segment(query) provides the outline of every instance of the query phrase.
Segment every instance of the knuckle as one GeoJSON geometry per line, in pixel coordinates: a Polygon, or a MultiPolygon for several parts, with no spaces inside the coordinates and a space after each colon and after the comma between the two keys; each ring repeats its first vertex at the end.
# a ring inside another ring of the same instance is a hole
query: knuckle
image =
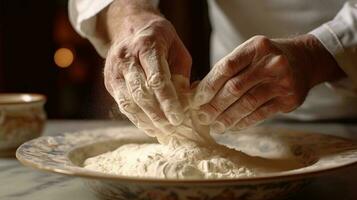
{"type": "Polygon", "coordinates": [[[143,89],[139,86],[138,87],[132,88],[131,91],[134,101],[139,102],[137,103],[142,103],[141,101],[145,99],[144,93],[143,89]]]}
{"type": "Polygon", "coordinates": [[[118,106],[120,110],[124,113],[126,112],[129,113],[135,113],[136,109],[134,108],[136,107],[134,103],[131,101],[124,99],[119,99],[117,103],[118,103],[118,106]]]}
{"type": "Polygon", "coordinates": [[[142,46],[149,46],[153,44],[151,43],[154,43],[156,39],[155,34],[153,33],[151,34],[144,34],[137,37],[136,43],[138,44],[142,44],[142,46]]]}
{"type": "Polygon", "coordinates": [[[262,35],[259,35],[255,36],[252,38],[256,45],[261,48],[269,48],[271,45],[271,40],[267,37],[262,35]]]}
{"type": "Polygon", "coordinates": [[[229,77],[234,74],[236,65],[236,63],[235,59],[231,58],[226,58],[222,60],[217,64],[217,65],[216,69],[218,74],[222,76],[229,77]]]}
{"type": "Polygon", "coordinates": [[[108,53],[108,57],[106,58],[112,58],[111,61],[112,62],[116,62],[118,58],[126,58],[130,56],[130,46],[128,45],[128,41],[124,40],[126,41],[121,41],[113,44],[109,50],[108,53]]]}
{"type": "Polygon", "coordinates": [[[280,80],[280,85],[287,90],[293,90],[294,86],[295,86],[295,82],[293,78],[289,76],[285,77],[280,80]]]}
{"type": "Polygon", "coordinates": [[[167,81],[167,77],[164,75],[160,73],[155,73],[151,75],[148,78],[148,86],[153,89],[155,90],[163,88],[167,81]]]}
{"type": "Polygon", "coordinates": [[[148,52],[156,46],[157,46],[156,42],[156,38],[155,35],[149,34],[151,35],[147,35],[139,36],[135,42],[135,45],[138,50],[138,51],[143,52],[148,52]]]}
{"type": "Polygon", "coordinates": [[[248,112],[253,111],[258,105],[258,100],[255,96],[248,92],[248,93],[245,94],[242,98],[240,102],[240,105],[243,111],[248,112]]]}
{"type": "Polygon", "coordinates": [[[289,64],[288,58],[284,55],[276,55],[278,56],[274,56],[271,63],[266,66],[266,67],[273,75],[277,75],[281,77],[284,77],[289,76],[290,69],[289,64]]]}
{"type": "Polygon", "coordinates": [[[288,59],[286,55],[280,54],[279,56],[278,54],[275,58],[276,60],[276,64],[278,64],[278,66],[287,66],[289,64],[288,59]]]}
{"type": "Polygon", "coordinates": [[[204,110],[211,114],[212,115],[216,115],[222,111],[222,106],[217,104],[220,104],[216,102],[209,102],[209,103],[203,106],[203,110],[204,110]]]}
{"type": "Polygon", "coordinates": [[[143,84],[140,78],[140,75],[138,74],[133,74],[129,77],[131,78],[127,78],[129,88],[132,94],[133,93],[141,93],[143,88],[143,84]]]}
{"type": "Polygon", "coordinates": [[[108,75],[111,74],[117,74],[124,69],[122,68],[134,62],[135,58],[134,57],[129,51],[126,47],[121,47],[123,48],[118,48],[115,54],[112,54],[107,57],[104,70],[104,73],[108,75]]]}
{"type": "Polygon", "coordinates": [[[216,88],[213,81],[207,81],[204,87],[205,87],[205,92],[208,93],[215,93],[213,92],[217,89],[216,88]]]}
{"type": "Polygon", "coordinates": [[[218,121],[224,124],[227,128],[230,127],[234,124],[234,120],[231,116],[224,114],[226,115],[222,115],[219,119],[218,121]]]}
{"type": "Polygon", "coordinates": [[[223,108],[223,104],[218,101],[213,101],[215,102],[211,102],[208,104],[212,109],[215,113],[219,113],[224,110],[223,108]]]}
{"type": "Polygon", "coordinates": [[[239,97],[239,95],[242,91],[244,86],[243,86],[242,82],[244,81],[239,81],[241,80],[236,78],[234,79],[229,80],[226,84],[227,92],[231,94],[231,95],[235,97],[239,97]]]}
{"type": "Polygon", "coordinates": [[[125,59],[129,57],[130,57],[129,50],[127,46],[120,46],[117,50],[116,54],[115,55],[116,58],[121,59],[125,59]]]}
{"type": "Polygon", "coordinates": [[[143,82],[141,80],[137,79],[135,80],[131,80],[130,91],[132,95],[133,100],[141,107],[144,108],[148,106],[148,102],[151,102],[152,100],[150,93],[143,82]]]}

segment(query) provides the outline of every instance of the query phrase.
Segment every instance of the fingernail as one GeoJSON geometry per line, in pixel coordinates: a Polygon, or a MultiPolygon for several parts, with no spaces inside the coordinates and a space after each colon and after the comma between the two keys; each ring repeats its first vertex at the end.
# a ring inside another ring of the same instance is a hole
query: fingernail
{"type": "Polygon", "coordinates": [[[211,127],[212,128],[212,132],[216,134],[222,134],[225,130],[225,125],[223,123],[216,121],[218,122],[214,122],[211,127]]]}
{"type": "Polygon", "coordinates": [[[208,124],[210,119],[209,120],[209,115],[206,113],[202,111],[201,110],[198,114],[198,118],[200,123],[206,125],[208,124]]]}
{"type": "Polygon", "coordinates": [[[181,124],[183,121],[183,115],[179,114],[170,114],[169,116],[169,120],[171,124],[176,126],[177,125],[181,124]]]}

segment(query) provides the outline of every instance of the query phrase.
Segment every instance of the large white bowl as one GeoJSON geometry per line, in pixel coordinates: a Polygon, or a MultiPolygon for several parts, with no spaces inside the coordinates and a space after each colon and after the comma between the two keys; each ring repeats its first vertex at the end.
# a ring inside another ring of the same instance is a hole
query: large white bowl
{"type": "Polygon", "coordinates": [[[58,136],[48,137],[41,137],[28,142],[19,147],[16,156],[25,165],[38,169],[83,178],[88,186],[99,196],[105,199],[139,199],[143,200],[150,199],[167,199],[172,200],[188,199],[201,200],[215,200],[234,199],[247,200],[262,199],[266,200],[282,198],[292,194],[311,181],[313,177],[322,175],[331,171],[352,165],[357,163],[357,144],[352,141],[336,137],[319,134],[276,129],[272,127],[263,127],[251,129],[243,132],[231,132],[216,138],[218,142],[241,150],[247,154],[254,156],[259,156],[266,162],[272,163],[288,161],[300,164],[281,171],[260,174],[256,176],[236,179],[202,180],[204,179],[184,180],[143,178],[104,174],[86,169],[82,167],[83,161],[87,158],[115,149],[121,145],[129,143],[145,143],[156,142],[151,138],[147,137],[134,127],[119,127],[105,129],[84,131],[73,133],[65,133],[58,136]]]}

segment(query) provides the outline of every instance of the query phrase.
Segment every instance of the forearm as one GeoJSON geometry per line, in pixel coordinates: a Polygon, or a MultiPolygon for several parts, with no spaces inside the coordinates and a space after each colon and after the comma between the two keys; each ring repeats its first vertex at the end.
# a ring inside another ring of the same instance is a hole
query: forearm
{"type": "Polygon", "coordinates": [[[123,35],[126,35],[134,33],[143,26],[149,21],[156,19],[161,17],[159,12],[153,4],[151,0],[115,0],[114,2],[99,14],[97,26],[97,31],[106,37],[110,43],[117,38],[123,38],[123,35]]]}

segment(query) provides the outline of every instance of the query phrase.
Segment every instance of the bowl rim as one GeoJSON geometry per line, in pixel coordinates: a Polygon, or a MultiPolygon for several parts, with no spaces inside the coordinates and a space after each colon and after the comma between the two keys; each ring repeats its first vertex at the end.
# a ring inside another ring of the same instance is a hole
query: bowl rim
{"type": "Polygon", "coordinates": [[[0,93],[0,99],[6,97],[9,97],[20,98],[14,101],[2,101],[0,100],[0,106],[5,105],[18,105],[31,104],[41,102],[45,102],[47,101],[47,97],[45,95],[38,93],[0,93]],[[28,101],[21,99],[22,96],[26,96],[24,95],[31,96],[32,99],[28,101]]]}
{"type": "Polygon", "coordinates": [[[290,180],[294,180],[315,177],[329,172],[333,172],[337,170],[345,169],[350,167],[357,166],[357,162],[352,162],[332,168],[329,168],[320,170],[316,170],[299,174],[295,174],[269,175],[261,177],[246,177],[230,179],[229,178],[219,179],[161,179],[141,177],[135,177],[116,175],[112,175],[99,172],[91,171],[90,172],[86,171],[81,172],[61,169],[55,169],[46,167],[42,167],[27,161],[19,156],[16,150],[16,158],[24,165],[40,171],[49,172],[53,174],[59,174],[73,177],[74,178],[76,177],[94,180],[118,181],[123,182],[146,184],[173,184],[177,185],[184,184],[201,184],[210,185],[219,183],[226,184],[231,184],[259,182],[283,181],[290,180]]]}
{"type": "MultiPolygon", "coordinates": [[[[256,177],[246,177],[231,179],[227,178],[223,179],[162,179],[146,177],[134,177],[118,175],[107,174],[99,172],[93,171],[76,166],[67,168],[53,168],[53,166],[40,165],[30,161],[21,155],[21,145],[16,152],[16,156],[19,161],[26,166],[28,166],[37,170],[45,171],[53,173],[83,178],[88,179],[126,182],[130,183],[151,184],[174,184],[178,185],[185,184],[203,184],[210,185],[219,183],[224,184],[236,184],[258,182],[263,182],[280,181],[287,180],[308,178],[321,175],[322,174],[350,167],[357,165],[357,160],[352,159],[349,161],[332,167],[313,169],[309,171],[301,173],[297,172],[293,173],[270,173],[272,174],[256,177]]],[[[357,145],[354,140],[350,140],[345,138],[340,137],[331,135],[326,135],[324,136],[339,139],[347,140],[352,143],[357,145]]],[[[282,131],[290,131],[304,133],[304,131],[298,131],[281,128],[276,129],[282,131]]],[[[50,138],[55,136],[42,136],[42,138],[50,138]]],[[[354,151],[357,149],[355,148],[349,149],[354,151]]],[[[74,149],[71,149],[68,153],[74,149]]],[[[88,144],[84,144],[84,146],[88,144]]]]}

